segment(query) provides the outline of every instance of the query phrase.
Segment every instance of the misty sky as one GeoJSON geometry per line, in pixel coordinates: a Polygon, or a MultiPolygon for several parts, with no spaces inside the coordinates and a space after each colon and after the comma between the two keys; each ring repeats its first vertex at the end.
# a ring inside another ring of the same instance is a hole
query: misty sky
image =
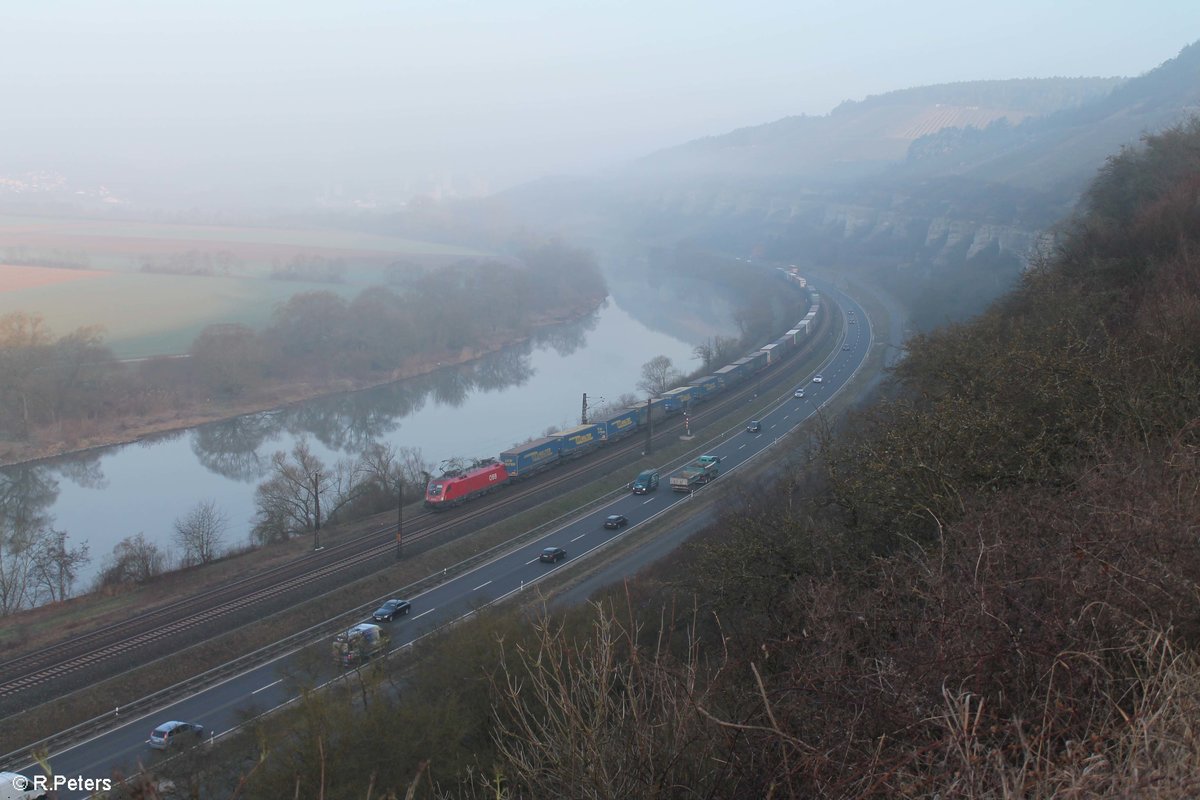
{"type": "Polygon", "coordinates": [[[585,3],[568,0],[412,0],[136,2],[2,1],[3,44],[0,53],[0,177],[20,169],[49,168],[119,184],[121,175],[176,182],[342,186],[353,192],[452,180],[460,191],[491,189],[550,173],[586,171],[694,138],[802,113],[825,114],[842,101],[919,85],[989,78],[1138,75],[1157,66],[1200,35],[1200,2],[1013,0],[1004,3],[808,1],[611,0],[585,3]]]}

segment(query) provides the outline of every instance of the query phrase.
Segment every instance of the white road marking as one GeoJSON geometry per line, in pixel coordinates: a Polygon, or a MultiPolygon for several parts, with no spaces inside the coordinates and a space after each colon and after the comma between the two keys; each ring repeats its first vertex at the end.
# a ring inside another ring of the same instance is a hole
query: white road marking
{"type": "Polygon", "coordinates": [[[653,502],[655,498],[651,498],[644,501],[643,500],[643,505],[653,502]]]}
{"type": "Polygon", "coordinates": [[[256,694],[260,692],[270,688],[282,682],[282,679],[280,679],[258,689],[253,691],[252,694],[256,694]]]}
{"type": "Polygon", "coordinates": [[[534,563],[540,560],[540,556],[526,562],[525,561],[526,565],[534,563]]]}
{"type": "Polygon", "coordinates": [[[419,614],[412,618],[414,619],[414,620],[426,615],[426,614],[433,613],[431,612],[437,609],[433,608],[419,614]]]}
{"type": "Polygon", "coordinates": [[[579,535],[579,536],[575,537],[569,541],[573,542],[577,541],[582,538],[586,535],[586,531],[585,533],[579,535]]]}
{"type": "Polygon", "coordinates": [[[738,447],[739,450],[742,449],[747,445],[743,444],[738,447]]]}
{"type": "Polygon", "coordinates": [[[493,582],[490,580],[474,588],[472,591],[476,591],[483,588],[493,582]]]}

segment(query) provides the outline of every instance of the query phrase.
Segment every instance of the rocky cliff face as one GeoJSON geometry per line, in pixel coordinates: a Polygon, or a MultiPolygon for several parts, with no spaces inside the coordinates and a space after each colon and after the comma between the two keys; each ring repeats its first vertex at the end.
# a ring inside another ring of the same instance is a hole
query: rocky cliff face
{"type": "Polygon", "coordinates": [[[1025,261],[1034,251],[1041,234],[1036,228],[987,220],[974,220],[951,209],[940,215],[912,213],[905,210],[813,197],[798,199],[765,196],[754,192],[727,189],[715,192],[694,191],[662,194],[651,205],[655,219],[670,218],[685,229],[701,231],[713,239],[727,238],[727,246],[735,251],[741,246],[748,251],[771,246],[773,242],[794,241],[824,251],[835,250],[853,261],[858,256],[890,251],[902,260],[917,260],[940,266],[987,254],[1025,261]]]}

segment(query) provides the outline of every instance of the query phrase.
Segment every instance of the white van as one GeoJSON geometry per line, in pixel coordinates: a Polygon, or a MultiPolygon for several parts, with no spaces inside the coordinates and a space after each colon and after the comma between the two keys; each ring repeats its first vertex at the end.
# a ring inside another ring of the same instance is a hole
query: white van
{"type": "Polygon", "coordinates": [[[14,772],[0,771],[0,800],[45,800],[48,796],[46,792],[34,791],[31,779],[23,775],[14,772]]]}

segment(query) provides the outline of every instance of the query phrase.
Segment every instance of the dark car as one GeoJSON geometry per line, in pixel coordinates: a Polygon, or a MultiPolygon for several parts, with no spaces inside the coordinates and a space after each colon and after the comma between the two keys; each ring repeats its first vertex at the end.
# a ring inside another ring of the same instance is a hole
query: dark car
{"type": "Polygon", "coordinates": [[[197,742],[202,738],[204,730],[202,725],[178,721],[169,721],[157,727],[151,732],[148,743],[151,748],[162,750],[197,742]]]}
{"type": "Polygon", "coordinates": [[[603,527],[609,529],[616,529],[624,526],[628,523],[628,519],[623,515],[608,515],[604,522],[603,527]]]}
{"type": "Polygon", "coordinates": [[[841,347],[843,351],[847,351],[851,349],[849,344],[845,344],[841,347]]]}
{"type": "Polygon", "coordinates": [[[757,433],[761,431],[761,422],[758,420],[753,420],[749,422],[746,428],[747,431],[753,433],[757,433]]]}
{"type": "Polygon", "coordinates": [[[372,615],[373,620],[378,622],[387,621],[391,621],[397,616],[405,616],[409,613],[411,606],[410,602],[402,599],[391,599],[386,602],[378,609],[372,615]]]}
{"type": "Polygon", "coordinates": [[[566,558],[566,551],[559,547],[545,547],[539,556],[539,560],[546,563],[553,563],[566,558]]]}

